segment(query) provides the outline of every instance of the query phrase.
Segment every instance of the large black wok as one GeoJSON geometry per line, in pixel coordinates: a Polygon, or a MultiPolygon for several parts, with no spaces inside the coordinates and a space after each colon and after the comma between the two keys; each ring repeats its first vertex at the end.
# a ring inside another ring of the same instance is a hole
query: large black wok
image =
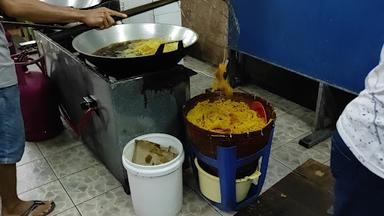
{"type": "Polygon", "coordinates": [[[169,68],[176,64],[185,56],[187,51],[198,39],[198,35],[193,31],[187,28],[178,26],[162,24],[148,23],[141,23],[137,24],[125,24],[117,25],[107,29],[101,30],[96,30],[96,29],[85,32],[75,37],[72,43],[73,48],[83,56],[91,63],[98,67],[102,72],[109,73],[105,75],[119,76],[133,75],[138,72],[144,72],[169,68]],[[108,57],[95,55],[94,52],[113,43],[142,39],[149,39],[152,38],[159,38],[168,41],[179,41],[179,45],[177,50],[170,52],[164,53],[161,45],[155,55],[150,56],[128,57],[108,57]]]}

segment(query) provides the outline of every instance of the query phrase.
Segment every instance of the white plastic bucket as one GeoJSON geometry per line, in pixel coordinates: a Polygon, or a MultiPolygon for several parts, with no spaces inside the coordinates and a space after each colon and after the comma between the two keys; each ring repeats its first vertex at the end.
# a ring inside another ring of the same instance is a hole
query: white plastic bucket
{"type": "Polygon", "coordinates": [[[130,190],[134,209],[137,216],[174,216],[178,214],[182,207],[183,194],[182,173],[182,166],[184,159],[184,153],[182,143],[176,138],[166,134],[154,133],[137,137],[129,142],[124,148],[122,158],[123,164],[127,171],[130,190]],[[141,140],[145,140],[153,142],[165,147],[171,146],[176,149],[178,154],[175,159],[167,163],[154,166],[145,166],[133,163],[132,160],[136,139],[141,140]]]}

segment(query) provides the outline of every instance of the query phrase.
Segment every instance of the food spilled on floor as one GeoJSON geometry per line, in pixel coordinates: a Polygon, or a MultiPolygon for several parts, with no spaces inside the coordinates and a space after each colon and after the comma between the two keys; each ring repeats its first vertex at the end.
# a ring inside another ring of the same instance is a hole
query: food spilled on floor
{"type": "Polygon", "coordinates": [[[174,159],[177,155],[177,151],[172,146],[166,147],[164,147],[159,144],[145,140],[135,140],[135,147],[132,162],[140,165],[149,166],[153,166],[163,164],[168,162],[174,159]]]}
{"type": "Polygon", "coordinates": [[[164,53],[171,52],[177,50],[178,42],[173,42],[169,43],[165,40],[158,38],[151,38],[153,39],[133,40],[111,44],[96,51],[94,55],[100,56],[111,57],[121,57],[125,58],[132,57],[149,56],[155,54],[160,45],[166,43],[164,47],[164,53]]]}
{"type": "Polygon", "coordinates": [[[215,101],[210,101],[208,100],[200,102],[192,109],[188,112],[187,116],[187,120],[196,126],[203,129],[213,132],[225,134],[240,134],[252,132],[260,130],[264,128],[267,123],[265,119],[259,116],[257,112],[251,109],[249,105],[243,102],[234,101],[229,99],[220,99],[215,101]]]}

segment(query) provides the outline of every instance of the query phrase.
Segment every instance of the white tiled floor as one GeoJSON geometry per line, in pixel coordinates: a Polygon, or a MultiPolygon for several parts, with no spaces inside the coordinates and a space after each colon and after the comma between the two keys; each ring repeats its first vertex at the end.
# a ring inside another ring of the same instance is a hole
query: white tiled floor
{"type": "MultiPolygon", "coordinates": [[[[134,215],[130,196],[126,195],[120,184],[79,140],[75,139],[70,131],[65,131],[59,136],[51,140],[38,143],[27,143],[24,157],[18,165],[18,192],[23,199],[53,199],[58,205],[52,215],[67,216],[134,215]]],[[[263,190],[264,191],[289,173],[298,166],[310,158],[317,160],[325,164],[329,164],[329,140],[322,143],[311,149],[307,149],[298,145],[298,140],[311,132],[315,113],[294,103],[255,86],[250,85],[240,87],[237,91],[243,91],[258,95],[271,102],[276,109],[277,119],[275,133],[267,177],[263,190]]],[[[196,187],[185,179],[183,207],[181,215],[190,216],[207,216],[234,215],[236,212],[223,212],[214,208],[196,193],[196,187]]],[[[214,68],[193,58],[187,57],[184,63],[200,73],[191,78],[191,94],[194,96],[203,92],[210,87],[214,68]]]]}

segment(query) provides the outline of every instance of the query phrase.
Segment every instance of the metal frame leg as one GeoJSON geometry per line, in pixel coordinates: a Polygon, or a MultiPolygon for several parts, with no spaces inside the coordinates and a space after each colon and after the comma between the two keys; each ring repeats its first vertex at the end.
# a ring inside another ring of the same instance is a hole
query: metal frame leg
{"type": "Polygon", "coordinates": [[[217,154],[217,158],[220,184],[221,200],[221,205],[224,210],[231,210],[235,209],[236,205],[236,178],[237,162],[236,153],[237,147],[218,147],[217,154]]]}
{"type": "Polygon", "coordinates": [[[246,76],[245,72],[244,63],[244,54],[234,50],[230,50],[229,53],[229,64],[227,76],[231,86],[236,87],[242,84],[246,81],[245,76],[246,76]]]}
{"type": "Polygon", "coordinates": [[[314,131],[309,135],[303,138],[299,142],[299,144],[307,148],[311,148],[331,136],[333,129],[334,131],[335,124],[333,116],[334,116],[333,111],[334,104],[333,101],[333,96],[329,86],[327,84],[320,82],[319,87],[316,108],[316,113],[314,131]]]}

